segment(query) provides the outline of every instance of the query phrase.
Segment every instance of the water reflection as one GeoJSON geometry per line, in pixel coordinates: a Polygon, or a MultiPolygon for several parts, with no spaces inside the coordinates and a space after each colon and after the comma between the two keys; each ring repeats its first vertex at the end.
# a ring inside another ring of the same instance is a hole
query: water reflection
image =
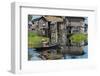
{"type": "Polygon", "coordinates": [[[88,56],[88,46],[77,47],[73,46],[75,47],[71,46],[71,47],[64,46],[60,46],[60,48],[55,48],[57,49],[52,48],[54,49],[42,50],[37,50],[32,48],[28,48],[28,60],[51,60],[64,59],[74,59],[87,58],[88,56]]]}

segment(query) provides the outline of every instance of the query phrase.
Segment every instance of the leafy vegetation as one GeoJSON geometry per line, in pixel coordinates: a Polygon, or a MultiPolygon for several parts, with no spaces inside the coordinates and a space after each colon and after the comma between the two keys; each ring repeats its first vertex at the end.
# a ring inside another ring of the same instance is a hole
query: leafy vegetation
{"type": "Polygon", "coordinates": [[[86,35],[82,33],[76,33],[78,34],[73,34],[70,38],[71,41],[72,39],[72,42],[79,43],[83,41],[87,40],[87,35],[86,35]]]}
{"type": "Polygon", "coordinates": [[[28,32],[28,46],[29,48],[40,47],[42,46],[42,39],[46,40],[47,42],[49,39],[49,38],[41,36],[40,36],[36,33],[32,32],[28,32]]]}
{"type": "Polygon", "coordinates": [[[28,37],[31,37],[38,36],[38,34],[34,32],[28,32],[28,37]]]}

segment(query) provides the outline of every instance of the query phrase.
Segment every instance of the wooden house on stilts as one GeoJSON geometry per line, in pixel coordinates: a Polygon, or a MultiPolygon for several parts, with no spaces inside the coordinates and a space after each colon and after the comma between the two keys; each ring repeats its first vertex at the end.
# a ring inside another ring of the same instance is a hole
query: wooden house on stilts
{"type": "Polygon", "coordinates": [[[82,32],[83,34],[84,32],[84,17],[69,17],[65,16],[67,17],[59,16],[42,16],[33,20],[32,21],[32,25],[33,26],[29,27],[29,31],[37,32],[39,35],[44,36],[49,38],[49,43],[52,44],[56,44],[57,43],[61,45],[66,45],[68,40],[69,34],[82,32]]]}

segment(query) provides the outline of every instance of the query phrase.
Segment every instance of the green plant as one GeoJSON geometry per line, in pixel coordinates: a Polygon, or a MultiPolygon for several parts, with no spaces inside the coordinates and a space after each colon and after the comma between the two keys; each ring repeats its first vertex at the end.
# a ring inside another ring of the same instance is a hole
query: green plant
{"type": "Polygon", "coordinates": [[[73,34],[70,38],[71,41],[75,43],[79,43],[83,41],[87,40],[87,35],[82,33],[76,33],[78,34],[73,34]]]}
{"type": "Polygon", "coordinates": [[[40,36],[36,33],[32,32],[28,32],[28,47],[30,48],[41,47],[42,45],[42,39],[47,40],[45,41],[49,41],[49,38],[47,37],[40,36]]]}
{"type": "Polygon", "coordinates": [[[38,34],[34,32],[28,32],[28,37],[31,37],[38,36],[38,34]]]}

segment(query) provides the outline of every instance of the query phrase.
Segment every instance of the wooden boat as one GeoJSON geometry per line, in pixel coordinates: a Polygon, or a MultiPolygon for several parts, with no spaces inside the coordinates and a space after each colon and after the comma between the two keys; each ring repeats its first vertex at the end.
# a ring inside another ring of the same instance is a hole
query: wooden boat
{"type": "Polygon", "coordinates": [[[46,47],[40,47],[34,48],[39,51],[39,50],[43,51],[42,50],[54,49],[59,48],[59,45],[57,44],[53,44],[55,45],[50,45],[46,47]]]}

